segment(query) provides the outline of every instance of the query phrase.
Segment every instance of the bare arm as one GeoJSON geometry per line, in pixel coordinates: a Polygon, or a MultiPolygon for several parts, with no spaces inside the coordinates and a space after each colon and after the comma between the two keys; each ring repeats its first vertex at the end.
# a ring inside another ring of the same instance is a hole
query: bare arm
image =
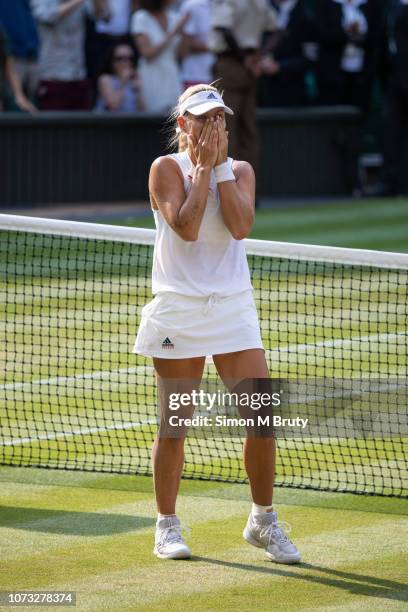
{"type": "MultiPolygon", "coordinates": [[[[31,0],[31,4],[34,17],[39,21],[51,25],[66,17],[85,3],[86,0],[68,0],[65,2],[61,3],[57,0],[54,2],[45,2],[42,0],[31,0]]],[[[96,19],[102,19],[109,16],[108,5],[107,0],[93,0],[95,15],[96,19]]]]}
{"type": "Polygon", "coordinates": [[[20,109],[27,112],[31,114],[35,114],[38,110],[36,108],[25,95],[22,88],[20,80],[16,71],[14,65],[12,58],[8,57],[5,64],[5,71],[6,77],[9,83],[14,96],[15,102],[20,109]]]}
{"type": "Polygon", "coordinates": [[[187,14],[180,18],[173,30],[169,30],[161,42],[155,45],[151,43],[149,36],[141,33],[134,35],[134,41],[140,54],[147,60],[156,58],[169,44],[174,37],[180,34],[184,25],[190,16],[187,14]]]}
{"type": "MultiPolygon", "coordinates": [[[[221,211],[224,222],[234,239],[240,240],[248,236],[253,226],[255,210],[255,175],[251,165],[247,162],[241,161],[236,161],[233,165],[233,171],[235,175],[235,180],[229,180],[217,183],[220,200],[221,211]]],[[[218,144],[218,153],[216,165],[222,164],[227,160],[228,148],[228,134],[225,129],[223,122],[219,119],[217,122],[218,144]]]]}
{"type": "Polygon", "coordinates": [[[197,239],[207,200],[210,180],[211,168],[196,166],[192,179],[192,187],[186,199],[182,177],[179,173],[174,161],[167,157],[160,157],[153,163],[149,178],[149,190],[153,202],[159,209],[166,221],[175,232],[185,241],[193,241],[197,239]]]}
{"type": "Polygon", "coordinates": [[[196,147],[197,153],[197,164],[193,172],[191,189],[186,198],[182,176],[178,169],[175,161],[168,157],[160,157],[153,163],[149,178],[149,190],[153,205],[156,205],[171,228],[185,241],[193,241],[197,240],[208,197],[211,173],[217,154],[217,131],[213,121],[207,121],[196,147]]]}
{"type": "Polygon", "coordinates": [[[68,1],[59,5],[57,11],[57,19],[61,19],[65,17],[71,13],[76,9],[83,4],[85,0],[68,0],[68,1]]]}
{"type": "Polygon", "coordinates": [[[168,32],[165,37],[159,44],[155,45],[152,44],[149,37],[145,34],[136,34],[134,37],[134,41],[137,48],[141,56],[148,60],[154,59],[156,57],[165,49],[170,42],[172,37],[171,32],[168,32]]]}
{"type": "Polygon", "coordinates": [[[54,2],[50,2],[44,3],[43,0],[31,0],[31,4],[34,17],[40,22],[48,24],[53,24],[67,16],[83,4],[85,0],[68,0],[64,3],[54,2]]]}
{"type": "Polygon", "coordinates": [[[254,222],[255,206],[255,175],[251,165],[247,162],[242,161],[238,161],[233,163],[233,170],[237,180],[225,181],[218,184],[218,188],[220,199],[222,217],[233,238],[240,240],[247,237],[251,231],[254,222]]]}

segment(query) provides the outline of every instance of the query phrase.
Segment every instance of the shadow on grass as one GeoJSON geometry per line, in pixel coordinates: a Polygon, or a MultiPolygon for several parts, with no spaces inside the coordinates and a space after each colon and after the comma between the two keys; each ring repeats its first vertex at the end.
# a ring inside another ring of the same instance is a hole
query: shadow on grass
{"type": "Polygon", "coordinates": [[[338,570],[314,564],[302,563],[284,569],[274,564],[268,567],[225,561],[207,557],[195,556],[190,560],[205,563],[247,571],[304,581],[341,589],[356,595],[402,601],[408,601],[408,588],[406,584],[398,582],[360,574],[338,570]],[[327,574],[321,577],[319,574],[327,574]]]}
{"type": "Polygon", "coordinates": [[[30,531],[68,535],[91,536],[104,536],[129,532],[155,525],[155,518],[117,514],[67,511],[7,506],[0,506],[0,526],[30,531]]]}

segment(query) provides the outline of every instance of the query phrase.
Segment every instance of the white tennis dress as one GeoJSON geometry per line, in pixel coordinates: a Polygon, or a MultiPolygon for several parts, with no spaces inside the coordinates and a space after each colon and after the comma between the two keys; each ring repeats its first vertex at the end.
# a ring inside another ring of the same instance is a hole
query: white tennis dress
{"type": "MultiPolygon", "coordinates": [[[[246,255],[244,242],[234,239],[225,225],[221,214],[219,196],[215,177],[212,171],[208,198],[197,240],[193,242],[184,241],[167,223],[159,211],[154,211],[157,232],[153,258],[152,285],[154,299],[141,310],[141,321],[133,352],[147,356],[173,359],[212,355],[233,352],[251,348],[263,348],[246,255]]],[[[183,175],[186,194],[191,190],[193,169],[188,151],[170,155],[178,164],[183,175]]]]}

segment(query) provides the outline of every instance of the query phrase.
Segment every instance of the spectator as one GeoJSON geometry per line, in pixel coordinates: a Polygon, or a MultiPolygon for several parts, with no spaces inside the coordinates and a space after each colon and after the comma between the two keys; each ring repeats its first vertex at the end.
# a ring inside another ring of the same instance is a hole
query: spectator
{"type": "Polygon", "coordinates": [[[384,144],[384,162],[383,181],[371,195],[384,196],[393,196],[398,194],[400,187],[400,175],[403,146],[406,141],[406,131],[408,123],[408,0],[393,0],[389,17],[389,70],[387,94],[385,109],[384,144]]]}
{"type": "Polygon", "coordinates": [[[14,67],[24,91],[32,99],[34,96],[38,81],[37,64],[39,44],[37,32],[34,20],[31,13],[30,0],[0,0],[0,23],[6,32],[14,67]]]}
{"type": "Polygon", "coordinates": [[[144,110],[144,105],[143,94],[139,77],[136,67],[136,59],[134,51],[130,45],[123,43],[119,43],[112,46],[108,53],[104,68],[101,75],[98,80],[98,93],[99,95],[96,110],[104,111],[127,112],[134,112],[144,110]]]}
{"type": "Polygon", "coordinates": [[[184,89],[196,84],[205,83],[209,84],[212,80],[212,69],[214,61],[214,56],[209,50],[209,38],[211,30],[211,0],[186,0],[182,6],[182,14],[188,14],[189,18],[183,30],[180,50],[180,54],[182,58],[181,71],[184,89]]]}
{"type": "Polygon", "coordinates": [[[260,78],[258,94],[259,105],[267,107],[280,106],[301,106],[307,103],[305,76],[309,63],[304,53],[304,44],[310,39],[309,35],[312,21],[304,0],[271,0],[271,4],[277,13],[277,31],[270,35],[264,49],[270,55],[263,61],[263,67],[266,74],[260,78]]]}
{"type": "Polygon", "coordinates": [[[85,32],[85,21],[87,12],[97,18],[108,18],[107,0],[42,0],[31,0],[33,13],[39,24],[39,30],[41,45],[39,64],[39,71],[40,81],[37,94],[38,100],[38,105],[41,110],[88,110],[90,106],[90,88],[85,76],[84,40],[85,32]]]}
{"type": "Polygon", "coordinates": [[[240,0],[214,0],[213,11],[213,29],[211,39],[211,48],[217,55],[214,70],[215,79],[220,79],[219,85],[224,91],[224,99],[226,104],[234,109],[234,116],[228,116],[229,142],[232,157],[248,161],[256,171],[258,154],[258,141],[255,115],[257,80],[262,72],[260,48],[264,31],[273,31],[276,26],[276,13],[266,0],[248,0],[244,3],[240,0]]]}
{"type": "Polygon", "coordinates": [[[131,42],[130,31],[130,19],[132,11],[132,0],[108,0],[108,4],[110,15],[109,20],[98,19],[94,22],[90,21],[87,33],[86,47],[87,67],[87,73],[89,78],[95,79],[102,67],[101,60],[106,58],[113,45],[118,42],[131,42]],[[130,40],[126,40],[128,36],[130,40]]]}
{"type": "Polygon", "coordinates": [[[319,48],[319,59],[317,69],[317,83],[319,91],[319,103],[325,105],[342,104],[358,106],[365,113],[368,109],[380,44],[383,20],[380,3],[375,0],[317,0],[317,18],[315,24],[319,48]]]}
{"type": "Polygon", "coordinates": [[[182,88],[181,78],[177,61],[177,52],[181,32],[188,18],[188,14],[180,18],[169,7],[172,1],[166,0],[140,0],[141,9],[136,11],[132,18],[131,29],[140,57],[139,68],[145,100],[145,109],[150,112],[166,112],[176,104],[182,88]]]}
{"type": "Polygon", "coordinates": [[[8,85],[12,91],[16,105],[22,110],[34,114],[36,110],[32,103],[26,97],[23,90],[17,73],[14,67],[14,62],[9,53],[7,39],[4,30],[0,27],[0,112],[6,110],[7,89],[8,85]]]}

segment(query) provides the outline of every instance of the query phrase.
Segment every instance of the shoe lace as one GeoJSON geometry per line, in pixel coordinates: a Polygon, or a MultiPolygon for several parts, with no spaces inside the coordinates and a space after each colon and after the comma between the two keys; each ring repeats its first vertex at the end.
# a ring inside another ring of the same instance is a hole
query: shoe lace
{"type": "Polygon", "coordinates": [[[160,536],[158,544],[161,546],[168,544],[177,543],[183,543],[183,539],[181,534],[181,530],[189,533],[191,531],[187,527],[181,524],[175,524],[164,528],[160,529],[160,536]]]}
{"type": "Polygon", "coordinates": [[[282,544],[289,543],[291,542],[287,534],[291,532],[291,525],[284,521],[274,521],[265,526],[261,532],[261,536],[268,536],[268,546],[271,542],[273,540],[277,541],[282,544]]]}

